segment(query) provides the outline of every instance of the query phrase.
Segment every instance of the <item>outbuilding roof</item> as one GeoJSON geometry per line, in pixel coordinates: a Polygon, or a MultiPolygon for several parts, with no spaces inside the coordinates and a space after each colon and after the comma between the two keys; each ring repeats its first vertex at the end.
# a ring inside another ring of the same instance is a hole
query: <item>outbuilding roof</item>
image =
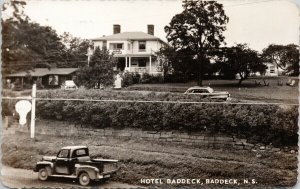
{"type": "Polygon", "coordinates": [[[78,68],[50,68],[52,69],[44,68],[34,68],[36,69],[26,71],[22,71],[15,73],[7,75],[7,77],[24,77],[28,75],[32,76],[33,77],[41,77],[47,75],[68,75],[78,70],[78,68]]]}

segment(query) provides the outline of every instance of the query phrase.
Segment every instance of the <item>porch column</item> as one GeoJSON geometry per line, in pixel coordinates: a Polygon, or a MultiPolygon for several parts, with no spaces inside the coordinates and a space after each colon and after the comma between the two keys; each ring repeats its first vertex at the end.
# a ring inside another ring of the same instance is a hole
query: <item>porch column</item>
{"type": "Polygon", "coordinates": [[[129,56],[129,72],[131,72],[131,56],[129,56]]]}
{"type": "Polygon", "coordinates": [[[152,63],[151,54],[149,57],[149,73],[151,73],[151,69],[152,63]]]}
{"type": "Polygon", "coordinates": [[[21,81],[21,85],[23,89],[24,83],[24,77],[20,77],[22,78],[21,81]]]}
{"type": "Polygon", "coordinates": [[[125,56],[125,70],[129,71],[128,70],[128,67],[127,56],[125,56]]]}

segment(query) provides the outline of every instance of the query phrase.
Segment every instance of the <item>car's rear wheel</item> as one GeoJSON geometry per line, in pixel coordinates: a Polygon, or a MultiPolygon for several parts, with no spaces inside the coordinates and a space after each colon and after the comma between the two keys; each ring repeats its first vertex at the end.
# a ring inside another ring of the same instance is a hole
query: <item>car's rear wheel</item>
{"type": "Polygon", "coordinates": [[[84,172],[82,172],[79,177],[79,181],[80,185],[85,186],[89,185],[90,181],[90,177],[89,177],[88,173],[84,172]]]}
{"type": "Polygon", "coordinates": [[[48,172],[46,168],[44,167],[45,168],[40,168],[38,174],[39,181],[40,180],[44,181],[47,180],[49,175],[48,176],[48,172]]]}

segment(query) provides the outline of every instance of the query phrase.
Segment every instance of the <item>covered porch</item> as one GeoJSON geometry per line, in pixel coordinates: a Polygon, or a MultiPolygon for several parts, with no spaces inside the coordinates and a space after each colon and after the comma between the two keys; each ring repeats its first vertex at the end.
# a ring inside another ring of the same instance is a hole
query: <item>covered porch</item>
{"type": "Polygon", "coordinates": [[[118,62],[117,69],[119,69],[121,71],[125,71],[143,74],[145,73],[152,74],[161,74],[162,72],[158,69],[157,64],[157,57],[153,55],[125,55],[121,57],[118,57],[118,62]]]}

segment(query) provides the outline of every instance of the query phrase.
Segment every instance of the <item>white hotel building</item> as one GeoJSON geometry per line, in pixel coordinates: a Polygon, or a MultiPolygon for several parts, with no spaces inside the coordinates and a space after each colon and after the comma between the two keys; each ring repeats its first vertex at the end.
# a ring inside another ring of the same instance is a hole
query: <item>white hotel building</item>
{"type": "MultiPolygon", "coordinates": [[[[99,38],[91,39],[95,47],[99,46],[101,50],[101,48],[106,47],[114,56],[118,58],[117,69],[121,71],[135,72],[140,74],[146,73],[154,75],[162,74],[162,71],[158,64],[158,62],[156,54],[161,48],[167,44],[159,38],[154,36],[154,25],[147,25],[148,33],[140,32],[121,32],[121,25],[113,25],[113,35],[105,36],[99,38]]],[[[91,49],[88,53],[89,60],[93,52],[91,49]]]]}

